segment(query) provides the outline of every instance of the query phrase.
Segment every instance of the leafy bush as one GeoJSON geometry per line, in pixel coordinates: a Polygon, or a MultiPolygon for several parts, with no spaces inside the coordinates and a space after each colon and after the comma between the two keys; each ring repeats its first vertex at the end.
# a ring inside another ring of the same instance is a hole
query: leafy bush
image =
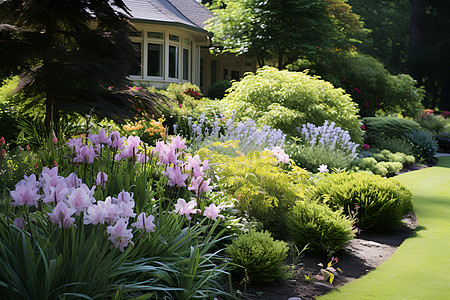
{"type": "Polygon", "coordinates": [[[362,119],[365,125],[365,143],[370,145],[372,147],[376,147],[379,141],[387,139],[403,139],[406,133],[411,132],[414,130],[420,130],[420,125],[413,120],[393,117],[367,117],[362,119]]]}
{"type": "Polygon", "coordinates": [[[438,150],[438,143],[430,133],[425,131],[419,131],[415,130],[406,134],[406,138],[415,146],[414,150],[414,154],[419,161],[423,161],[427,163],[435,163],[436,159],[435,155],[438,150]]]}
{"type": "Polygon", "coordinates": [[[349,216],[354,216],[357,221],[356,226],[362,229],[387,230],[395,229],[400,225],[401,217],[412,210],[411,192],[403,185],[395,180],[365,173],[355,173],[351,174],[344,173],[330,174],[315,183],[315,189],[311,194],[311,199],[318,199],[329,206],[334,210],[342,210],[349,216]]]}
{"type": "Polygon", "coordinates": [[[416,121],[417,122],[419,123],[422,128],[432,133],[433,134],[438,134],[443,130],[446,125],[446,123],[445,118],[441,115],[435,115],[432,110],[424,110],[419,116],[416,121]]]}
{"type": "Polygon", "coordinates": [[[443,133],[436,136],[436,140],[438,141],[439,148],[441,152],[449,153],[450,151],[450,133],[443,133]]]}
{"type": "Polygon", "coordinates": [[[221,80],[216,82],[209,87],[207,92],[207,96],[212,99],[220,99],[224,98],[226,92],[232,85],[230,81],[228,80],[221,80]]]}
{"type": "Polygon", "coordinates": [[[237,113],[236,118],[251,118],[261,125],[265,124],[283,130],[285,134],[297,135],[296,127],[309,122],[320,126],[327,120],[348,131],[355,142],[360,142],[362,134],[359,123],[356,105],[342,89],[336,89],[328,82],[321,80],[317,77],[298,72],[281,71],[271,67],[263,67],[254,74],[249,72],[240,82],[233,82],[230,92],[221,102],[231,113],[234,109],[237,113]]]}
{"type": "MultiPolygon", "coordinates": [[[[261,284],[274,281],[283,277],[283,269],[281,265],[282,261],[286,258],[288,248],[286,243],[282,241],[274,241],[269,232],[263,232],[249,231],[248,233],[240,235],[235,241],[227,247],[226,252],[231,258],[232,262],[245,268],[252,283],[261,284]]],[[[234,268],[240,273],[244,272],[239,268],[234,268]]]]}
{"type": "Polygon", "coordinates": [[[292,239],[300,249],[306,246],[313,251],[331,256],[336,252],[342,249],[346,243],[353,239],[354,234],[352,221],[346,217],[339,211],[333,211],[325,205],[312,201],[300,201],[293,207],[288,216],[287,228],[292,239]]]}
{"type": "Polygon", "coordinates": [[[330,168],[339,169],[341,170],[350,168],[354,159],[353,156],[348,154],[341,151],[331,150],[323,147],[317,146],[298,145],[294,143],[286,146],[286,152],[297,165],[311,172],[316,173],[318,172],[318,167],[323,164],[330,168]]]}
{"type": "MultiPolygon", "coordinates": [[[[243,215],[247,215],[255,219],[263,224],[264,229],[271,231],[276,238],[281,238],[286,237],[286,233],[284,225],[285,221],[285,215],[298,199],[303,199],[306,186],[305,182],[308,177],[307,172],[293,165],[291,170],[287,171],[277,166],[278,162],[271,151],[266,151],[260,152],[254,151],[250,151],[246,156],[242,155],[237,157],[221,154],[212,147],[213,145],[200,149],[198,153],[202,159],[209,159],[210,164],[216,165],[216,170],[219,177],[219,184],[222,189],[226,191],[237,199],[236,207],[243,215]]],[[[230,143],[226,143],[222,146],[231,149],[230,151],[236,151],[237,147],[230,143]]]]}
{"type": "Polygon", "coordinates": [[[364,117],[382,113],[385,114],[400,113],[405,116],[412,117],[416,117],[422,108],[421,102],[424,98],[425,92],[423,88],[416,87],[417,83],[412,77],[406,74],[393,75],[385,68],[383,64],[370,56],[361,54],[355,51],[337,51],[329,54],[327,61],[319,62],[309,67],[315,70],[326,79],[336,86],[344,89],[358,105],[360,110],[360,115],[364,117]]]}

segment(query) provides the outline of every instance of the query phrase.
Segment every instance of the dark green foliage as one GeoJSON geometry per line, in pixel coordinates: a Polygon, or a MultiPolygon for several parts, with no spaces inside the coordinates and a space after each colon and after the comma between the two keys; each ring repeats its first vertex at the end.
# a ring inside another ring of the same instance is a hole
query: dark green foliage
{"type": "Polygon", "coordinates": [[[391,152],[396,153],[398,152],[403,153],[407,155],[412,155],[414,152],[414,145],[406,140],[405,139],[393,138],[389,138],[385,139],[379,140],[377,142],[377,148],[389,150],[391,152]]]}
{"type": "Polygon", "coordinates": [[[207,96],[212,99],[221,99],[225,96],[226,90],[230,88],[232,86],[230,81],[228,80],[221,80],[216,82],[209,87],[207,92],[207,96]]]}
{"type": "Polygon", "coordinates": [[[286,147],[285,151],[290,157],[297,165],[314,173],[318,173],[318,167],[323,164],[327,165],[330,170],[332,168],[337,169],[349,169],[354,159],[352,155],[335,149],[335,150],[317,146],[311,147],[303,145],[292,144],[286,147]]]}
{"type": "Polygon", "coordinates": [[[353,230],[352,221],[346,217],[339,211],[333,211],[326,205],[312,201],[300,201],[293,207],[288,216],[287,228],[288,228],[291,238],[300,249],[308,245],[308,248],[317,253],[325,254],[330,257],[336,252],[342,249],[346,243],[353,239],[354,234],[353,230]]]}
{"type": "Polygon", "coordinates": [[[445,118],[444,117],[439,115],[437,117],[435,114],[431,113],[429,114],[425,114],[420,116],[415,122],[419,123],[422,128],[429,131],[434,134],[438,134],[445,128],[446,124],[445,118]]]}
{"type": "Polygon", "coordinates": [[[441,152],[449,153],[450,151],[450,133],[443,133],[436,136],[436,140],[438,141],[439,148],[441,152]]]}
{"type": "Polygon", "coordinates": [[[365,143],[373,147],[377,147],[377,142],[387,139],[403,139],[406,133],[411,132],[414,130],[420,130],[420,125],[416,122],[412,120],[393,117],[367,117],[362,119],[365,125],[365,143]]]}
{"type": "Polygon", "coordinates": [[[362,53],[367,54],[372,56],[384,64],[389,71],[396,74],[407,72],[408,41],[410,21],[410,0],[380,0],[376,1],[368,0],[349,0],[348,3],[352,6],[354,11],[361,16],[364,21],[364,26],[370,31],[362,44],[358,46],[358,50],[362,53]]]}
{"type": "MultiPolygon", "coordinates": [[[[7,0],[0,3],[0,34],[2,42],[0,46],[0,64],[3,69],[21,77],[15,92],[22,92],[26,95],[45,95],[46,128],[49,128],[52,117],[57,119],[59,112],[75,111],[85,113],[93,112],[103,117],[108,117],[120,121],[127,118],[132,118],[142,113],[131,99],[137,97],[127,92],[130,82],[127,78],[128,69],[135,59],[136,51],[127,35],[132,29],[127,18],[128,10],[123,0],[103,1],[76,1],[70,0],[40,2],[36,1],[7,0]]],[[[155,104],[151,101],[143,101],[140,103],[149,109],[155,104]]],[[[42,108],[37,102],[29,102],[30,107],[42,108]]]]}
{"type": "Polygon", "coordinates": [[[15,112],[10,110],[6,105],[2,104],[0,104],[0,138],[3,137],[7,143],[14,143],[15,145],[15,141],[19,132],[16,122],[16,114],[15,112]]]}
{"type": "Polygon", "coordinates": [[[405,74],[393,75],[389,73],[382,64],[372,57],[354,52],[337,52],[330,54],[327,61],[321,61],[310,66],[310,68],[337,87],[343,88],[359,106],[360,114],[362,117],[373,116],[378,112],[385,114],[400,113],[405,116],[413,117],[417,116],[422,108],[421,102],[424,96],[425,91],[421,88],[416,87],[416,83],[411,76],[405,74]]]}
{"type": "Polygon", "coordinates": [[[434,163],[437,161],[435,155],[438,150],[438,142],[434,138],[429,132],[423,131],[414,130],[414,131],[407,133],[406,137],[410,142],[414,144],[414,154],[419,161],[423,161],[427,163],[434,163]]]}
{"type": "MultiPolygon", "coordinates": [[[[283,269],[281,265],[282,261],[286,258],[288,248],[286,243],[282,241],[274,240],[273,239],[268,231],[261,232],[249,231],[249,232],[240,236],[227,247],[226,252],[231,258],[233,263],[234,263],[245,268],[252,284],[261,284],[274,281],[283,277],[283,269]]],[[[234,269],[242,278],[245,271],[241,268],[238,267],[234,269]]]]}
{"type": "Polygon", "coordinates": [[[357,212],[356,217],[357,221],[356,226],[365,230],[389,230],[397,228],[400,225],[401,217],[412,210],[411,192],[405,186],[393,179],[384,178],[377,175],[372,175],[364,172],[349,174],[345,173],[331,174],[316,182],[315,190],[311,194],[312,199],[318,199],[326,204],[335,210],[343,210],[347,215],[352,216],[357,212]]]}

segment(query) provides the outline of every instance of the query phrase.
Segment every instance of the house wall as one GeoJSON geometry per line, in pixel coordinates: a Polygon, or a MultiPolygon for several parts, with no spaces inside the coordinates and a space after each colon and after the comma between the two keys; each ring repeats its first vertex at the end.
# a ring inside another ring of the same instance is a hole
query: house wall
{"type": "Polygon", "coordinates": [[[191,82],[200,86],[200,47],[209,44],[208,36],[207,34],[181,27],[176,25],[158,24],[147,22],[147,23],[135,21],[133,24],[141,36],[130,36],[131,41],[135,43],[140,43],[141,56],[140,75],[130,75],[130,79],[138,85],[146,85],[158,88],[167,86],[171,83],[178,83],[191,82]],[[152,58],[149,55],[149,47],[155,47],[155,45],[161,45],[162,51],[162,63],[161,74],[154,76],[148,74],[149,62],[152,58]],[[178,47],[177,64],[178,76],[174,77],[169,76],[173,70],[173,66],[169,66],[169,51],[173,51],[173,47],[178,47]],[[186,56],[183,53],[183,49],[188,50],[188,74],[187,78],[183,78],[185,73],[184,66],[186,66],[185,61],[186,56]],[[172,39],[178,36],[178,41],[172,39]],[[150,33],[159,33],[157,34],[149,34],[150,33]]]}
{"type": "Polygon", "coordinates": [[[129,37],[133,43],[141,43],[141,54],[140,75],[132,75],[128,77],[137,85],[151,86],[157,88],[162,88],[167,86],[171,83],[181,83],[190,82],[199,86],[205,94],[209,87],[217,81],[226,79],[229,80],[238,80],[243,77],[245,72],[256,72],[256,60],[242,55],[237,57],[231,54],[221,55],[214,55],[209,53],[209,36],[204,32],[197,31],[182,27],[165,23],[161,24],[153,22],[144,22],[134,21],[134,26],[141,35],[129,37]],[[152,76],[148,75],[149,47],[156,45],[162,45],[162,68],[160,76],[152,76]],[[179,47],[178,60],[178,77],[174,78],[169,76],[169,50],[170,46],[174,46],[179,47]],[[183,49],[189,50],[189,67],[187,79],[183,78],[183,68],[184,64],[183,49]],[[156,33],[162,33],[162,38],[155,38],[154,35],[149,36],[149,33],[156,33]],[[169,38],[175,36],[179,37],[179,41],[174,41],[169,38]],[[188,45],[184,42],[188,40],[188,45]]]}
{"type": "Polygon", "coordinates": [[[201,63],[201,70],[200,87],[205,94],[209,87],[217,81],[222,80],[239,80],[247,72],[255,72],[257,68],[257,64],[256,59],[248,57],[244,55],[238,56],[231,54],[224,54],[218,55],[210,54],[208,47],[202,47],[200,51],[201,63]]]}

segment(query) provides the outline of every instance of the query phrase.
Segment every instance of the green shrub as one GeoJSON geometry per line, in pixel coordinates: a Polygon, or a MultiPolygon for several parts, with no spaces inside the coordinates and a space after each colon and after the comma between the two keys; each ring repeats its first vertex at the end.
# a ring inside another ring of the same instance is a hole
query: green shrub
{"type": "Polygon", "coordinates": [[[443,116],[439,115],[437,116],[433,113],[425,113],[421,115],[420,115],[416,122],[418,122],[422,128],[434,134],[439,134],[445,128],[446,124],[445,118],[443,116]]]}
{"type": "Polygon", "coordinates": [[[301,201],[294,206],[288,216],[287,228],[290,234],[291,238],[300,249],[308,245],[308,248],[317,253],[321,253],[330,256],[342,249],[344,245],[352,239],[354,235],[352,221],[346,217],[339,211],[333,211],[325,205],[312,201],[301,201]]]}
{"type": "Polygon", "coordinates": [[[343,209],[344,213],[350,216],[355,212],[355,207],[358,207],[356,216],[357,220],[356,226],[362,229],[387,230],[395,229],[400,225],[401,217],[405,214],[412,210],[411,192],[403,185],[395,180],[365,173],[354,173],[352,174],[340,173],[338,174],[330,174],[316,182],[315,190],[312,193],[311,198],[320,200],[325,203],[335,210],[343,209]]]}
{"type": "Polygon", "coordinates": [[[388,138],[386,139],[379,140],[375,143],[377,144],[377,148],[381,149],[385,149],[390,151],[394,153],[398,152],[403,153],[407,155],[412,155],[414,152],[414,145],[410,142],[406,141],[405,139],[393,138],[388,138]]]}
{"type": "Polygon", "coordinates": [[[339,150],[320,147],[318,146],[311,147],[302,145],[292,144],[286,147],[286,152],[297,165],[310,171],[314,173],[318,173],[318,167],[323,164],[327,165],[329,169],[333,168],[338,169],[349,169],[354,159],[352,155],[339,150]]]}
{"type": "Polygon", "coordinates": [[[228,80],[221,80],[216,82],[209,87],[207,92],[207,96],[212,99],[222,99],[225,95],[226,91],[232,86],[231,82],[228,80]]]}
{"type": "MultiPolygon", "coordinates": [[[[286,258],[288,248],[286,243],[282,241],[274,241],[269,232],[263,232],[249,231],[249,232],[240,236],[227,247],[226,252],[231,258],[232,262],[245,268],[252,283],[260,284],[270,282],[283,277],[283,269],[281,265],[282,261],[286,258]]],[[[239,273],[243,273],[243,269],[237,268],[236,269],[239,273]]]]}
{"type": "Polygon", "coordinates": [[[316,76],[311,76],[301,72],[291,72],[270,67],[263,67],[254,74],[249,72],[240,82],[233,82],[230,92],[223,100],[223,105],[230,111],[235,110],[237,119],[250,117],[261,125],[265,124],[283,130],[286,134],[298,135],[296,128],[303,124],[312,123],[318,126],[324,124],[325,120],[336,123],[336,126],[348,131],[355,142],[360,143],[362,134],[357,114],[358,110],[351,97],[342,90],[334,88],[332,84],[320,79],[316,76]]]}
{"type": "Polygon", "coordinates": [[[328,55],[328,60],[317,63],[308,68],[318,71],[317,73],[323,75],[324,79],[330,81],[337,87],[342,87],[352,98],[359,106],[361,116],[373,116],[380,113],[386,114],[401,113],[405,116],[412,117],[416,117],[422,108],[421,102],[424,98],[425,92],[423,88],[416,87],[417,83],[412,77],[406,74],[393,75],[385,68],[383,64],[370,56],[361,54],[355,51],[336,51],[328,55]]]}
{"type": "Polygon", "coordinates": [[[403,139],[406,133],[411,132],[414,130],[420,130],[420,125],[416,122],[412,120],[393,117],[367,117],[362,119],[365,125],[365,143],[370,145],[372,147],[378,147],[378,142],[387,139],[403,139]]]}
{"type": "Polygon", "coordinates": [[[371,172],[378,175],[385,176],[391,176],[400,171],[403,167],[414,163],[416,159],[412,156],[399,152],[393,153],[388,150],[384,149],[379,152],[370,153],[373,157],[365,157],[357,160],[354,164],[358,170],[367,171],[371,172]]]}
{"type": "Polygon", "coordinates": [[[423,161],[427,163],[432,163],[436,162],[435,154],[438,150],[438,143],[430,133],[425,131],[420,131],[414,130],[414,131],[407,133],[406,136],[409,141],[414,144],[414,154],[419,161],[423,161]]]}
{"type": "MultiPolygon", "coordinates": [[[[305,182],[308,176],[306,171],[294,165],[292,166],[290,171],[284,170],[278,166],[277,159],[273,156],[271,151],[250,151],[246,156],[242,155],[235,157],[228,155],[221,154],[211,146],[198,150],[201,160],[209,159],[210,164],[218,166],[216,168],[220,187],[228,193],[232,195],[237,199],[236,206],[240,213],[249,217],[255,219],[263,224],[263,228],[272,232],[276,238],[286,238],[285,221],[285,215],[298,199],[303,199],[306,188],[305,182]]],[[[230,152],[237,151],[232,142],[223,144],[230,152]]],[[[220,144],[216,143],[212,146],[220,144]]]]}

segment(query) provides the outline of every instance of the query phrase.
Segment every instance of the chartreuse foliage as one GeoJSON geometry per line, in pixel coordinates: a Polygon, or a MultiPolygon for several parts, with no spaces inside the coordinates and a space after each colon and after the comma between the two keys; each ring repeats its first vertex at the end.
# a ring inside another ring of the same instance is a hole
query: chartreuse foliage
{"type": "MultiPolygon", "coordinates": [[[[249,231],[249,232],[240,236],[228,246],[226,252],[231,258],[233,263],[245,268],[246,273],[252,283],[259,284],[270,282],[283,277],[283,269],[281,265],[282,261],[286,258],[288,248],[286,243],[282,241],[274,240],[273,239],[268,231],[261,232],[249,231]]],[[[235,271],[240,274],[244,273],[244,270],[236,266],[235,271]]]]}
{"type": "Polygon", "coordinates": [[[317,199],[331,207],[334,210],[342,210],[350,216],[356,215],[356,226],[362,229],[387,230],[395,229],[400,225],[401,217],[412,210],[411,192],[405,186],[393,179],[384,178],[377,175],[373,175],[366,173],[355,173],[351,174],[343,173],[330,174],[315,183],[315,188],[309,196],[313,199],[317,199]]]}
{"type": "Polygon", "coordinates": [[[286,237],[286,232],[284,226],[285,215],[298,199],[304,199],[304,195],[306,187],[306,180],[308,176],[306,171],[294,165],[287,171],[277,166],[277,159],[273,157],[270,151],[250,151],[246,156],[242,155],[237,157],[233,157],[225,154],[218,154],[220,152],[212,147],[222,146],[230,151],[237,151],[237,141],[231,141],[223,144],[215,143],[198,151],[202,160],[208,158],[211,165],[216,165],[215,169],[219,177],[219,186],[238,199],[236,206],[241,213],[247,213],[250,217],[254,218],[262,223],[265,229],[270,230],[277,237],[286,237]]]}
{"type": "Polygon", "coordinates": [[[388,150],[384,149],[377,153],[373,153],[373,156],[363,158],[357,161],[357,169],[365,171],[369,171],[377,175],[386,176],[393,175],[399,171],[405,166],[415,163],[415,159],[413,156],[409,155],[399,152],[393,153],[388,150]]]}
{"type": "Polygon", "coordinates": [[[353,141],[359,143],[361,142],[362,133],[357,115],[358,111],[356,104],[352,101],[351,97],[341,89],[334,88],[332,84],[323,80],[316,76],[311,76],[305,73],[299,72],[280,71],[271,67],[263,67],[254,74],[249,72],[241,81],[233,83],[229,93],[222,102],[230,112],[235,110],[237,119],[250,117],[261,125],[265,124],[283,130],[286,134],[299,135],[295,128],[309,122],[318,126],[324,124],[325,120],[332,122],[343,129],[349,131],[353,141]]]}
{"type": "Polygon", "coordinates": [[[288,215],[287,228],[291,238],[300,249],[306,246],[314,252],[324,254],[331,256],[336,252],[342,249],[346,243],[353,239],[354,234],[353,227],[353,221],[345,216],[339,211],[334,211],[327,206],[314,201],[298,201],[288,215]]]}

